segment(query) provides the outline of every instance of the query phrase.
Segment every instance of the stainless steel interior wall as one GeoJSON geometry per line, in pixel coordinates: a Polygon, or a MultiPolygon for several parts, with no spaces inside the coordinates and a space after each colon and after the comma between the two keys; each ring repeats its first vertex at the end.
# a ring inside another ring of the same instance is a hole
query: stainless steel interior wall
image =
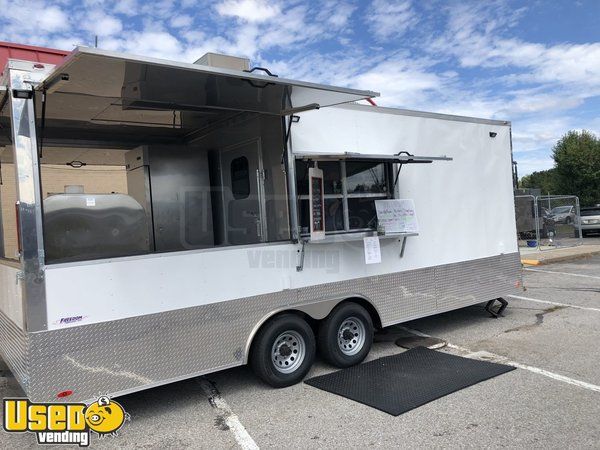
{"type": "MultiPolygon", "coordinates": [[[[159,145],[142,146],[142,165],[131,165],[131,156],[128,157],[128,184],[137,199],[141,199],[146,210],[151,210],[153,229],[153,238],[155,251],[160,252],[212,247],[214,243],[211,201],[211,185],[209,174],[207,151],[195,146],[159,145]],[[138,171],[143,167],[147,167],[143,174],[138,171]]],[[[140,155],[140,150],[136,149],[131,152],[132,155],[140,155]]]]}

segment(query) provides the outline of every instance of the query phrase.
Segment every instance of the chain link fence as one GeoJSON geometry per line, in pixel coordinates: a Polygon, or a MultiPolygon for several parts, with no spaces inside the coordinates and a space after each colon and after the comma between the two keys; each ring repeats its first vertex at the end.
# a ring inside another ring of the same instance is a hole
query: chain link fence
{"type": "Polygon", "coordinates": [[[515,197],[515,209],[519,247],[537,248],[543,251],[557,248],[572,247],[582,244],[582,238],[579,205],[579,199],[575,196],[544,196],[520,195],[515,197]]]}
{"type": "Polygon", "coordinates": [[[517,230],[517,235],[519,247],[537,247],[538,243],[537,232],[537,212],[536,200],[533,195],[520,195],[515,197],[515,207],[517,230]]]}

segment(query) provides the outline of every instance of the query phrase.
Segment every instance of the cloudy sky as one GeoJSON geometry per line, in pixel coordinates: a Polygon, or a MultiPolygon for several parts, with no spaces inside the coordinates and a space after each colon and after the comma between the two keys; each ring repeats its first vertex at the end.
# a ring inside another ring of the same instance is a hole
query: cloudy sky
{"type": "Polygon", "coordinates": [[[160,1],[127,0],[109,1],[0,0],[0,40],[46,46],[69,50],[78,45],[92,45],[97,34],[100,48],[190,62],[210,51],[250,57],[254,65],[264,65],[281,76],[372,90],[381,92],[380,105],[509,120],[513,122],[514,150],[521,174],[551,167],[550,149],[556,140],[569,129],[589,129],[600,135],[600,0],[509,1],[445,0],[296,1],[226,0],[210,2],[194,0],[160,1]]]}

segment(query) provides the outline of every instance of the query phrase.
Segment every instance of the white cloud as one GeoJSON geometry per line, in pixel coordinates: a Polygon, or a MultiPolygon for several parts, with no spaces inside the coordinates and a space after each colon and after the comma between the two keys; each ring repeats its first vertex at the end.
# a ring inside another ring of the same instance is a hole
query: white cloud
{"type": "Polygon", "coordinates": [[[513,81],[536,83],[544,83],[554,85],[574,82],[600,89],[600,41],[584,44],[566,44],[548,45],[528,42],[518,39],[505,37],[502,32],[516,24],[523,11],[507,9],[506,4],[494,2],[490,4],[481,2],[463,4],[449,9],[448,28],[444,34],[430,43],[439,54],[456,56],[463,67],[504,68],[513,68],[522,71],[513,77],[513,81]]]}
{"type": "Polygon", "coordinates": [[[216,5],[216,10],[220,15],[225,16],[234,17],[243,21],[252,22],[263,22],[277,16],[280,12],[280,7],[274,3],[261,0],[226,0],[216,5]]]}
{"type": "Polygon", "coordinates": [[[413,9],[410,0],[374,0],[367,12],[367,21],[372,32],[378,38],[384,40],[402,35],[410,28],[418,22],[418,18],[413,9]]]}
{"type": "Polygon", "coordinates": [[[53,34],[67,31],[71,25],[68,14],[60,7],[55,5],[49,5],[40,0],[34,0],[23,3],[17,0],[0,0],[0,9],[2,13],[0,29],[0,34],[3,40],[14,42],[32,42],[44,45],[49,41],[48,37],[53,34]]]}
{"type": "Polygon", "coordinates": [[[144,55],[150,55],[166,59],[177,60],[181,53],[182,48],[179,40],[170,33],[159,31],[145,31],[128,35],[126,40],[122,41],[121,46],[126,52],[144,55]]]}
{"type": "Polygon", "coordinates": [[[123,27],[121,21],[116,17],[107,14],[99,10],[83,13],[80,15],[81,25],[82,29],[86,30],[93,34],[102,37],[104,37],[116,35],[122,31],[123,27]]]}
{"type": "Polygon", "coordinates": [[[153,17],[161,21],[166,21],[170,17],[178,13],[179,13],[179,8],[176,3],[172,0],[153,0],[151,1],[143,1],[139,3],[138,14],[136,15],[143,15],[153,17]]]}
{"type": "Polygon", "coordinates": [[[113,9],[114,13],[123,14],[129,16],[133,16],[139,13],[139,6],[136,0],[120,0],[115,3],[113,9]]]}
{"type": "Polygon", "coordinates": [[[265,29],[259,40],[260,48],[264,50],[276,47],[286,47],[301,42],[307,42],[316,39],[322,38],[326,31],[322,24],[311,23],[307,18],[307,7],[300,5],[289,9],[283,14],[277,22],[271,23],[269,27],[265,29]]]}
{"type": "Polygon", "coordinates": [[[353,83],[357,87],[361,87],[381,91],[381,99],[378,100],[378,104],[389,106],[400,106],[406,108],[414,107],[413,105],[425,102],[430,93],[441,91],[447,80],[429,71],[424,67],[407,59],[395,60],[388,60],[378,64],[366,72],[356,76],[353,83]]]}
{"type": "Polygon", "coordinates": [[[324,22],[337,29],[340,29],[347,26],[353,13],[357,9],[355,5],[346,1],[328,0],[320,4],[320,10],[317,16],[317,20],[324,22]]]}
{"type": "Polygon", "coordinates": [[[179,15],[172,17],[170,20],[170,25],[175,28],[179,28],[188,27],[193,24],[193,19],[191,16],[187,15],[179,15]]]}
{"type": "Polygon", "coordinates": [[[516,121],[513,125],[513,131],[512,135],[515,152],[524,153],[531,152],[539,150],[550,149],[559,138],[571,128],[571,120],[567,117],[546,117],[542,120],[536,119],[528,119],[516,121]]]}
{"type": "Polygon", "coordinates": [[[47,8],[40,14],[36,14],[34,20],[37,24],[43,31],[52,32],[58,31],[67,28],[69,24],[68,16],[60,8],[53,6],[47,8]]]}

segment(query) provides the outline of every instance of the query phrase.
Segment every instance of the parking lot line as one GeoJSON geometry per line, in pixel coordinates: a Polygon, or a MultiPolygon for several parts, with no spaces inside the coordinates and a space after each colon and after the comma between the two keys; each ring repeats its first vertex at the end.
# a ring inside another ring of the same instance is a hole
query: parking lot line
{"type": "Polygon", "coordinates": [[[523,270],[535,272],[564,275],[578,277],[595,279],[600,280],[600,277],[596,276],[589,275],[583,274],[577,274],[565,272],[553,271],[540,269],[528,268],[523,268],[523,270]]]}
{"type": "Polygon", "coordinates": [[[526,370],[541,375],[569,384],[600,393],[600,386],[578,380],[539,368],[512,361],[505,357],[485,351],[478,351],[480,352],[475,352],[465,355],[465,357],[503,364],[526,370]]]}
{"type": "Polygon", "coordinates": [[[219,422],[230,430],[241,449],[246,450],[257,450],[260,448],[249,434],[246,429],[240,421],[237,415],[233,413],[232,409],[222,397],[220,393],[213,383],[202,377],[198,381],[202,390],[207,397],[211,406],[217,410],[218,414],[217,418],[219,422]]]}
{"type": "Polygon", "coordinates": [[[532,298],[528,297],[512,295],[508,295],[508,297],[533,302],[549,304],[557,306],[562,306],[577,309],[598,312],[600,312],[599,308],[586,307],[575,305],[564,303],[550,301],[537,299],[532,298]]]}
{"type": "MultiPolygon", "coordinates": [[[[589,383],[568,377],[543,369],[513,361],[503,356],[485,351],[474,352],[465,347],[457,345],[451,343],[447,343],[446,347],[465,353],[463,356],[468,358],[482,360],[508,365],[547,377],[559,381],[592,391],[600,393],[600,386],[589,383]]],[[[407,327],[401,326],[401,328],[408,332],[421,337],[433,337],[429,335],[407,327]]]]}

